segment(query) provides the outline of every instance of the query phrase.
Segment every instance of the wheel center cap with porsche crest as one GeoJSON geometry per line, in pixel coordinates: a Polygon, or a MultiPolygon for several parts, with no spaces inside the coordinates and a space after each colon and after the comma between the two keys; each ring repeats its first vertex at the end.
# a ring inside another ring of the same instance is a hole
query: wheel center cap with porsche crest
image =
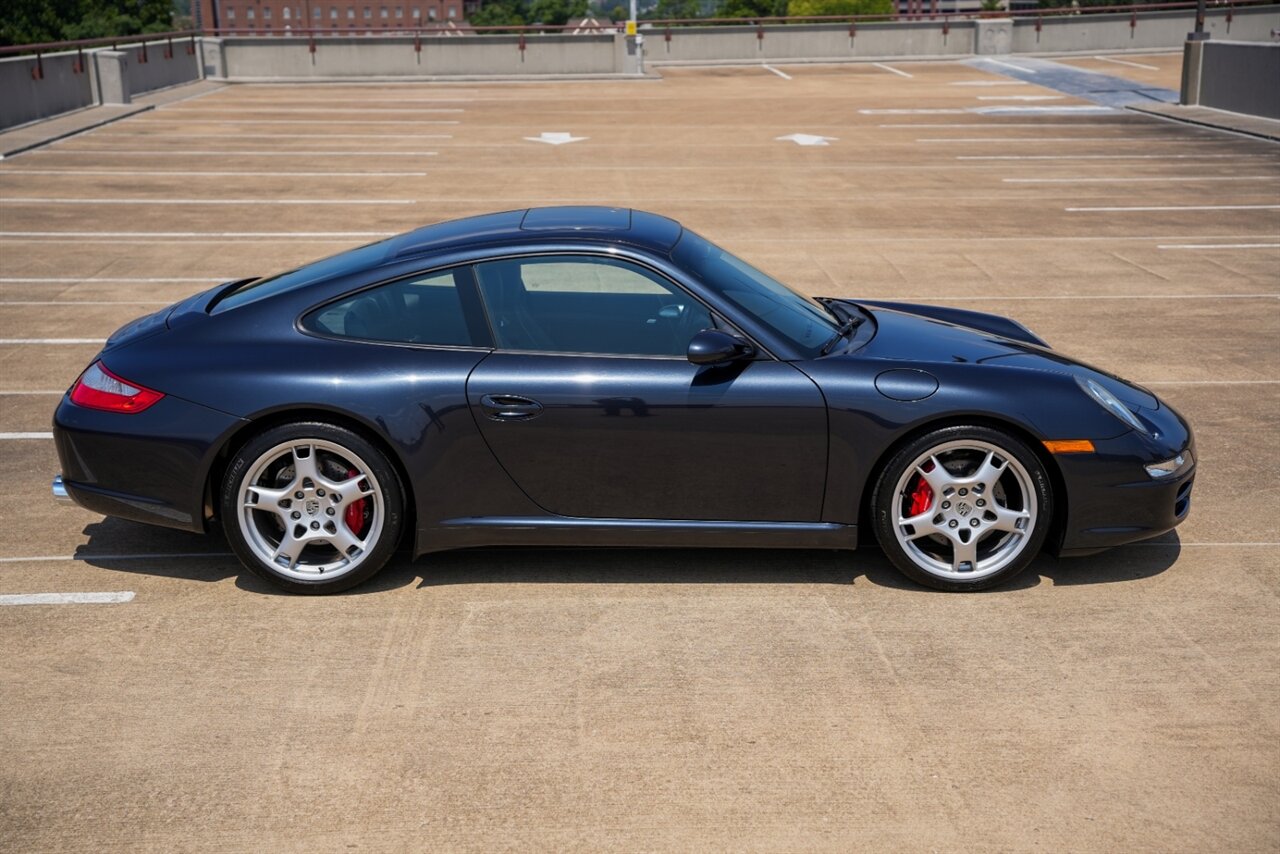
{"type": "Polygon", "coordinates": [[[318,514],[320,507],[320,502],[314,498],[310,498],[306,500],[304,507],[307,514],[313,516],[318,514]]]}
{"type": "Polygon", "coordinates": [[[957,511],[961,517],[967,517],[971,511],[971,506],[966,502],[960,502],[957,507],[957,511]]]}

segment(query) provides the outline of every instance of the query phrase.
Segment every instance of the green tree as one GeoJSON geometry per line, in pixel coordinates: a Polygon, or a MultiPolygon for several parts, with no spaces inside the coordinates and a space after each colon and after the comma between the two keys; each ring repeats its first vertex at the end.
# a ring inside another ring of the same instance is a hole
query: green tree
{"type": "Polygon", "coordinates": [[[65,40],[134,35],[147,32],[160,32],[172,29],[173,11],[172,0],[4,0],[0,5],[0,44],[25,44],[65,40]]]}
{"type": "Polygon", "coordinates": [[[788,0],[723,0],[716,13],[718,17],[736,18],[782,17],[788,13],[788,0]]]}
{"type": "Polygon", "coordinates": [[[702,0],[659,0],[652,10],[640,17],[654,19],[684,19],[695,18],[704,16],[702,0]]]}
{"type": "Polygon", "coordinates": [[[570,18],[580,18],[586,15],[588,5],[587,0],[532,0],[528,10],[528,19],[533,22],[546,25],[563,26],[570,18]]]}
{"type": "Polygon", "coordinates": [[[493,0],[483,4],[480,9],[469,17],[469,22],[473,25],[479,27],[502,26],[523,26],[526,22],[524,5],[518,0],[493,0]]]}
{"type": "Polygon", "coordinates": [[[894,0],[789,0],[786,13],[791,16],[824,16],[885,15],[892,14],[894,10],[894,0]]]}

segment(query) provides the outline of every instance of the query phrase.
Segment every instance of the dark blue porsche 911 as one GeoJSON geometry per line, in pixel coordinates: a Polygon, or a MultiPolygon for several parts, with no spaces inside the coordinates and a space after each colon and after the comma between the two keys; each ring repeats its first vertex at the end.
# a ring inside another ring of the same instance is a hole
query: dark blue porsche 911
{"type": "Polygon", "coordinates": [[[1079,555],[1166,532],[1187,516],[1196,464],[1188,423],[1148,391],[1059,354],[1017,322],[985,313],[891,302],[806,298],[670,219],[636,210],[579,207],[511,211],[433,225],[268,278],[245,279],[214,288],[119,329],[63,398],[54,419],[61,470],[53,492],[98,513],[198,532],[219,524],[246,568],[294,592],[321,593],[345,589],[373,576],[410,533],[413,554],[481,545],[713,546],[853,549],[867,527],[899,570],[920,583],[952,591],[986,588],[1019,573],[1041,549],[1079,555]]]}

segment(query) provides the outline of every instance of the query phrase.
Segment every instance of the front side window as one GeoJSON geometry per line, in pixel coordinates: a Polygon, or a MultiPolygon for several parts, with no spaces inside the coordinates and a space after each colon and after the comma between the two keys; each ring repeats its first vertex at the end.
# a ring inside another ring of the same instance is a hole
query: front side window
{"type": "Polygon", "coordinates": [[[674,284],[647,269],[617,259],[577,256],[547,256],[486,262],[475,268],[498,348],[538,352],[685,357],[690,338],[698,331],[714,325],[707,309],[674,284]]]}
{"type": "Polygon", "coordinates": [[[688,271],[740,308],[750,314],[761,324],[788,341],[808,358],[816,357],[839,329],[839,321],[820,304],[796,292],[727,251],[686,229],[673,249],[672,257],[684,270],[688,271]]]}
{"type": "MultiPolygon", "coordinates": [[[[465,268],[433,273],[423,277],[397,281],[362,291],[355,295],[312,312],[303,321],[303,326],[313,331],[340,337],[383,342],[451,346],[480,346],[482,333],[474,334],[468,323],[459,288],[469,286],[469,274],[465,268]]],[[[473,325],[480,319],[473,316],[473,325]]]]}

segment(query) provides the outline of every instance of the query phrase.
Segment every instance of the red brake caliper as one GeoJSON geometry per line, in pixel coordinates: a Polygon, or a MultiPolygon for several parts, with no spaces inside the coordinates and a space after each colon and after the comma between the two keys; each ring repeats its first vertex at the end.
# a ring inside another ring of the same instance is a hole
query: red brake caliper
{"type": "Polygon", "coordinates": [[[933,497],[933,491],[923,477],[917,475],[914,487],[910,495],[911,501],[909,512],[909,516],[917,516],[929,510],[932,505],[933,497]]]}
{"type": "MultiPolygon", "coordinates": [[[[366,499],[362,498],[350,503],[344,513],[344,520],[348,528],[354,533],[358,535],[361,533],[364,526],[364,514],[366,499]]],[[[348,479],[355,476],[359,473],[353,469],[349,469],[347,473],[348,479]]]]}

